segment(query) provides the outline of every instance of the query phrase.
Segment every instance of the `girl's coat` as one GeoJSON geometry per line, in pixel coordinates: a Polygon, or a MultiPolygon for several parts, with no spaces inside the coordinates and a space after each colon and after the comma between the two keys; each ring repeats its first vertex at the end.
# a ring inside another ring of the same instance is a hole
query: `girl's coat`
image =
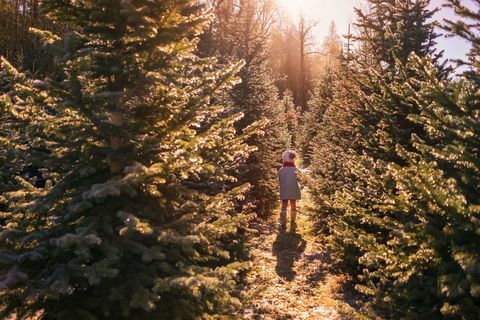
{"type": "Polygon", "coordinates": [[[301,200],[301,194],[300,189],[297,178],[297,173],[298,169],[294,166],[283,166],[279,171],[280,196],[281,200],[301,200]]]}

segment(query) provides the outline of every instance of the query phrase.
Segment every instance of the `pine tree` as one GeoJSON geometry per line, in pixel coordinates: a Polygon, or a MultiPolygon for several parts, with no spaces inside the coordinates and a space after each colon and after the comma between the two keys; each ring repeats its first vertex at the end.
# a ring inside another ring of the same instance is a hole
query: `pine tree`
{"type": "Polygon", "coordinates": [[[284,91],[283,96],[281,100],[282,110],[286,117],[285,123],[287,124],[288,133],[290,134],[286,147],[290,148],[295,146],[297,140],[297,136],[299,131],[299,124],[301,111],[300,107],[295,105],[293,92],[288,89],[284,91]]]}
{"type": "Polygon", "coordinates": [[[252,150],[244,141],[256,131],[256,126],[247,127],[239,136],[234,126],[242,114],[224,115],[223,108],[212,104],[211,97],[235,83],[238,64],[224,69],[215,68],[213,59],[196,57],[195,50],[199,35],[210,19],[197,2],[188,0],[138,2],[111,0],[104,1],[62,2],[49,0],[42,3],[50,19],[62,23],[68,23],[74,31],[62,36],[35,29],[56,56],[61,72],[50,79],[36,80],[21,74],[6,61],[2,60],[2,70],[12,87],[1,99],[2,117],[1,142],[8,152],[17,147],[41,168],[47,180],[43,188],[32,185],[9,165],[2,175],[15,176],[16,186],[2,195],[2,218],[0,270],[1,314],[3,318],[13,315],[23,319],[39,314],[46,319],[184,319],[205,318],[232,313],[240,303],[232,294],[239,272],[244,266],[236,256],[242,227],[247,221],[248,205],[242,208],[242,200],[249,186],[235,182],[237,168],[252,150]]]}
{"type": "Polygon", "coordinates": [[[245,117],[237,123],[237,128],[241,130],[253,122],[260,121],[264,122],[263,130],[264,134],[260,136],[255,136],[248,140],[249,144],[257,146],[258,151],[251,155],[241,173],[241,179],[253,186],[249,198],[256,207],[256,212],[261,215],[270,214],[278,199],[277,172],[282,153],[285,149],[289,139],[286,117],[283,111],[283,107],[278,97],[278,91],[275,86],[268,60],[268,47],[271,28],[273,21],[273,2],[268,0],[264,1],[241,0],[235,5],[234,1],[226,1],[219,3],[214,7],[216,14],[214,21],[215,28],[203,40],[203,47],[215,52],[219,59],[227,64],[232,60],[242,59],[245,64],[238,74],[242,81],[234,87],[228,96],[218,97],[221,102],[230,106],[231,112],[240,112],[245,113],[245,117]]]}
{"type": "Polygon", "coordinates": [[[322,44],[322,55],[319,61],[323,61],[318,65],[322,68],[319,73],[319,77],[310,95],[305,113],[301,115],[301,123],[299,135],[297,141],[297,145],[305,165],[310,165],[313,151],[313,146],[317,135],[322,133],[322,123],[325,113],[332,103],[334,99],[334,93],[336,89],[336,81],[337,75],[340,71],[342,54],[341,51],[341,42],[336,30],[336,24],[332,21],[329,28],[329,31],[322,44]]]}
{"type": "MultiPolygon", "coordinates": [[[[418,317],[418,310],[422,310],[424,316],[431,318],[462,319],[476,319],[480,313],[479,276],[480,251],[478,230],[479,205],[478,192],[480,187],[479,142],[479,88],[478,75],[480,71],[478,61],[479,26],[480,14],[458,1],[448,1],[459,17],[459,22],[448,21],[445,29],[469,41],[472,45],[468,61],[464,63],[470,67],[463,77],[453,81],[440,76],[442,72],[434,62],[436,57],[421,58],[413,54],[406,66],[401,68],[404,74],[416,73],[421,75],[421,80],[410,78],[401,86],[390,86],[392,91],[402,93],[399,98],[417,108],[420,112],[409,114],[411,121],[423,126],[426,133],[424,137],[414,134],[411,139],[414,150],[409,151],[399,145],[396,151],[398,156],[404,159],[404,165],[391,164],[386,173],[392,178],[397,192],[390,195],[390,201],[417,221],[413,230],[406,224],[397,226],[396,241],[390,241],[394,251],[405,248],[403,243],[409,243],[408,250],[402,252],[401,264],[393,260],[386,260],[387,275],[396,279],[397,285],[392,295],[401,293],[400,298],[408,302],[409,308],[399,312],[418,317]],[[411,284],[417,283],[430,285],[430,290],[418,289],[411,284]],[[475,22],[468,27],[464,22],[467,18],[475,22]],[[417,295],[427,290],[428,297],[417,295]]],[[[383,211],[388,212],[393,209],[387,207],[383,211]]]]}
{"type": "MultiPolygon", "coordinates": [[[[358,166],[357,177],[363,176],[365,188],[352,191],[345,198],[348,216],[353,220],[362,217],[363,228],[355,228],[353,222],[349,223],[348,232],[357,240],[355,244],[363,252],[359,261],[364,267],[362,276],[363,284],[356,287],[361,291],[375,297],[375,306],[383,311],[387,317],[466,319],[475,319],[480,312],[480,302],[478,292],[478,268],[480,249],[477,229],[479,210],[478,191],[480,184],[478,157],[479,130],[478,123],[479,98],[478,93],[478,64],[471,58],[478,45],[477,27],[466,34],[461,31],[466,26],[461,22],[451,22],[446,28],[472,42],[472,51],[470,55],[470,68],[463,77],[453,81],[442,76],[443,70],[434,62],[436,57],[419,57],[413,53],[406,65],[400,64],[396,65],[406,81],[383,84],[382,90],[389,93],[373,103],[388,103],[393,98],[418,111],[409,113],[408,120],[424,128],[424,136],[414,133],[410,137],[410,146],[397,144],[393,157],[403,161],[389,161],[385,171],[378,159],[371,158],[370,162],[377,170],[365,171],[365,165],[358,166]],[[365,208],[365,202],[377,205],[365,208]],[[379,198],[377,190],[383,190],[379,198]],[[415,73],[420,77],[410,77],[415,73]]],[[[462,16],[480,20],[479,14],[455,1],[450,2],[462,16]]],[[[384,133],[386,139],[391,137],[384,133]]]]}
{"type": "Polygon", "coordinates": [[[307,104],[307,110],[302,117],[299,132],[297,144],[298,151],[302,156],[303,163],[310,166],[313,149],[313,145],[317,135],[322,132],[322,123],[325,113],[332,103],[335,87],[335,76],[332,69],[328,68],[324,72],[320,77],[313,91],[307,104]]]}
{"type": "MultiPolygon", "coordinates": [[[[318,214],[317,218],[318,222],[317,226],[326,234],[343,230],[336,225],[337,217],[342,217],[343,212],[333,207],[337,193],[347,187],[354,187],[354,182],[351,178],[350,167],[350,161],[356,154],[361,152],[360,142],[362,134],[357,119],[361,119],[365,114],[365,107],[357,97],[358,83],[364,83],[363,78],[362,68],[348,60],[346,56],[341,56],[338,70],[335,74],[333,86],[329,87],[329,103],[319,123],[313,131],[313,137],[309,144],[311,151],[310,179],[309,188],[318,214]]],[[[349,261],[357,259],[350,252],[350,247],[342,243],[338,244],[334,242],[337,255],[344,261],[345,265],[352,265],[349,261]],[[343,253],[344,249],[348,252],[343,253]]],[[[339,233],[338,239],[342,238],[339,233]]],[[[342,223],[340,218],[338,223],[342,223]]]]}
{"type": "Polygon", "coordinates": [[[0,54],[8,59],[13,65],[22,70],[28,70],[44,74],[49,73],[54,66],[51,55],[42,49],[41,41],[28,31],[29,27],[34,27],[52,31],[65,29],[65,25],[55,24],[45,16],[40,14],[41,11],[42,1],[36,0],[25,1],[13,0],[6,0],[0,2],[0,54]]]}
{"type": "MultiPolygon", "coordinates": [[[[462,1],[453,1],[447,0],[446,7],[454,11],[459,17],[472,19],[473,23],[460,20],[454,21],[456,20],[445,19],[445,23],[442,27],[446,30],[468,41],[471,45],[471,50],[467,55],[467,59],[460,59],[456,61],[457,64],[469,67],[464,73],[464,76],[475,81],[480,81],[478,78],[478,57],[480,54],[480,47],[478,43],[478,38],[474,31],[478,29],[478,27],[474,22],[479,20],[478,14],[462,1]]],[[[479,1],[474,1],[473,5],[477,5],[479,1]]]]}
{"type": "Polygon", "coordinates": [[[420,56],[424,56],[430,54],[437,58],[441,58],[441,52],[435,53],[435,40],[438,36],[434,31],[434,26],[431,22],[432,17],[439,9],[430,10],[430,0],[368,0],[369,10],[356,9],[357,18],[355,24],[358,30],[358,35],[353,38],[362,45],[364,50],[370,51],[370,57],[366,57],[369,61],[381,70],[394,74],[397,59],[405,64],[411,52],[420,56]]]}
{"type": "Polygon", "coordinates": [[[339,66],[339,59],[341,55],[341,50],[342,46],[340,37],[337,32],[337,28],[335,23],[336,22],[332,21],[329,27],[328,33],[323,42],[322,47],[322,53],[323,53],[322,57],[325,62],[324,68],[326,69],[337,70],[339,66]]]}
{"type": "MultiPolygon", "coordinates": [[[[427,9],[428,1],[371,1],[371,10],[368,14],[358,11],[358,22],[359,34],[356,38],[359,49],[353,56],[354,61],[347,61],[347,70],[352,71],[341,79],[339,86],[345,88],[335,95],[333,111],[350,106],[347,111],[328,119],[326,134],[320,137],[314,156],[314,176],[321,186],[315,190],[317,202],[327,208],[326,212],[332,214],[328,219],[331,243],[337,255],[352,274],[357,276],[357,290],[373,300],[376,309],[381,311],[385,317],[417,316],[431,312],[436,295],[431,277],[424,276],[433,271],[426,237],[421,231],[421,220],[413,209],[399,204],[397,197],[402,191],[395,182],[395,175],[388,169],[393,166],[405,167],[406,163],[405,157],[396,151],[401,148],[407,152],[413,152],[415,147],[411,140],[412,135],[426,138],[425,128],[410,117],[421,112],[416,106],[404,98],[408,88],[415,92],[419,91],[418,82],[426,80],[424,74],[412,68],[402,68],[411,53],[423,57],[431,54],[436,62],[439,58],[433,47],[435,36],[432,24],[427,20],[434,14],[427,9]],[[336,129],[340,133],[328,134],[336,129]],[[333,147],[340,142],[342,147],[333,147]],[[347,162],[340,165],[338,160],[347,162]],[[338,151],[339,155],[330,155],[338,151]]],[[[438,77],[443,78],[439,69],[438,77]]]]}
{"type": "MultiPolygon", "coordinates": [[[[464,319],[475,319],[480,313],[480,273],[477,267],[480,263],[480,238],[477,231],[480,212],[478,194],[480,187],[479,141],[480,133],[478,124],[480,107],[479,98],[479,84],[465,78],[452,81],[438,77],[439,70],[430,59],[413,56],[406,68],[422,74],[426,80],[420,82],[412,81],[405,84],[403,99],[415,105],[422,112],[410,115],[411,120],[423,126],[428,134],[424,138],[414,134],[411,139],[415,149],[412,153],[399,146],[396,153],[408,164],[403,166],[391,164],[387,173],[394,183],[396,194],[392,193],[388,200],[410,216],[414,222],[396,226],[397,235],[390,245],[396,259],[386,260],[387,276],[392,277],[398,284],[386,294],[394,296],[401,294],[395,301],[405,301],[409,311],[396,312],[416,317],[420,313],[431,318],[464,319]],[[411,90],[418,85],[421,90],[411,90]]],[[[479,72],[478,67],[470,70],[470,74],[479,72]]],[[[390,214],[392,208],[386,207],[383,212],[390,214]]]]}
{"type": "Polygon", "coordinates": [[[273,82],[268,83],[268,78],[264,77],[254,78],[255,83],[250,83],[249,92],[252,92],[244,102],[243,106],[248,107],[251,115],[255,115],[250,120],[257,120],[266,121],[263,130],[264,134],[260,136],[256,136],[248,140],[248,144],[257,146],[258,150],[248,159],[247,166],[245,170],[245,181],[252,185],[251,200],[256,206],[256,212],[264,216],[271,213],[278,203],[278,169],[280,165],[282,152],[288,147],[291,137],[288,129],[286,116],[283,112],[281,102],[278,98],[278,92],[273,83],[273,82]]]}

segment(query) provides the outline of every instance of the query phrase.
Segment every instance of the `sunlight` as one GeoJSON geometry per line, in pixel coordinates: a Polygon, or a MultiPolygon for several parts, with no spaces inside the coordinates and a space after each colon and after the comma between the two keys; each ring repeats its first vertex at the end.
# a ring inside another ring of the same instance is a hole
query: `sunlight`
{"type": "Polygon", "coordinates": [[[320,40],[326,35],[329,25],[333,20],[337,26],[338,34],[346,34],[348,29],[348,25],[354,16],[354,7],[362,6],[363,2],[362,0],[338,0],[334,1],[314,0],[277,0],[280,8],[290,19],[297,20],[301,14],[308,20],[317,22],[316,35],[320,40]]]}
{"type": "MultiPolygon", "coordinates": [[[[329,0],[276,0],[281,10],[286,16],[295,21],[302,15],[308,20],[316,22],[317,26],[314,31],[317,42],[320,43],[327,34],[331,22],[334,21],[339,35],[346,35],[348,32],[348,26],[355,18],[354,7],[366,9],[366,0],[337,0],[333,1],[329,0]]],[[[440,47],[445,50],[445,57],[451,59],[458,59],[465,56],[469,48],[464,39],[440,37],[437,41],[440,47]]],[[[442,9],[437,15],[437,19],[441,20],[452,16],[452,11],[448,9],[442,9]]],[[[440,7],[441,0],[432,0],[431,8],[440,7]]],[[[473,0],[468,0],[464,3],[468,6],[474,7],[473,0]]]]}
{"type": "Polygon", "coordinates": [[[305,9],[308,8],[308,2],[312,2],[309,0],[278,0],[279,3],[282,8],[288,16],[292,17],[296,17],[303,13],[304,13],[305,9]]]}

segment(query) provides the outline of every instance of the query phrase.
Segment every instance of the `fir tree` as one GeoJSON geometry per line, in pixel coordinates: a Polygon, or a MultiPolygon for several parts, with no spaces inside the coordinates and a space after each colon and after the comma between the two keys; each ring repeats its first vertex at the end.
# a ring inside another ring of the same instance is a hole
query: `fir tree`
{"type": "MultiPolygon", "coordinates": [[[[313,132],[313,137],[309,144],[311,152],[310,180],[309,186],[318,214],[318,226],[326,233],[342,230],[334,225],[337,216],[342,217],[342,211],[332,207],[337,193],[347,187],[353,187],[354,182],[351,178],[350,169],[350,160],[357,152],[361,152],[360,141],[361,134],[357,119],[361,118],[365,113],[365,107],[356,96],[359,83],[363,83],[362,77],[365,77],[358,65],[350,63],[345,57],[341,57],[339,64],[339,69],[334,76],[335,80],[333,86],[329,87],[329,104],[323,114],[321,121],[313,132]]],[[[347,265],[347,260],[355,260],[355,258],[342,253],[344,244],[337,246],[337,253],[347,265]]]]}
{"type": "Polygon", "coordinates": [[[288,131],[290,135],[287,145],[288,147],[292,147],[296,144],[299,126],[301,109],[300,107],[295,105],[293,94],[293,92],[287,89],[283,94],[283,96],[281,100],[282,110],[286,117],[286,122],[288,131]]]}
{"type": "MultiPolygon", "coordinates": [[[[210,19],[196,2],[187,0],[139,2],[110,0],[106,1],[61,2],[52,0],[42,2],[46,14],[55,21],[69,24],[75,31],[62,36],[36,30],[53,52],[62,72],[50,79],[34,80],[20,73],[6,61],[2,60],[2,70],[12,87],[1,99],[2,116],[1,143],[11,151],[17,147],[41,168],[47,181],[42,189],[21,177],[12,164],[2,169],[2,175],[15,176],[16,186],[2,195],[4,224],[1,231],[2,252],[0,261],[2,317],[13,315],[26,319],[38,314],[45,319],[132,319],[192,319],[232,313],[240,302],[231,294],[241,268],[234,250],[238,244],[239,230],[246,222],[248,206],[243,210],[238,200],[243,199],[249,185],[239,185],[233,175],[241,162],[253,150],[243,142],[257,130],[250,125],[241,136],[237,134],[234,125],[243,115],[222,116],[223,107],[212,105],[211,97],[235,83],[239,65],[224,69],[213,68],[215,60],[197,57],[194,53],[199,35],[210,19]]],[[[2,154],[2,162],[13,159],[2,154]]]]}
{"type": "Polygon", "coordinates": [[[395,225],[389,245],[390,259],[382,259],[386,264],[382,269],[385,278],[389,277],[395,280],[396,286],[387,289],[387,295],[392,297],[397,306],[391,313],[417,317],[457,319],[475,319],[480,313],[480,301],[478,291],[480,278],[478,269],[480,250],[477,229],[479,210],[478,192],[480,187],[479,152],[479,111],[478,54],[478,36],[480,15],[457,1],[448,1],[462,20],[458,22],[449,21],[445,28],[451,32],[464,38],[473,45],[466,65],[470,66],[464,77],[452,81],[439,75],[442,71],[434,64],[435,57],[421,58],[414,54],[407,65],[399,68],[406,75],[413,73],[421,75],[420,80],[410,77],[403,85],[393,84],[388,86],[391,92],[396,92],[400,100],[417,108],[419,112],[411,113],[409,119],[424,128],[425,136],[411,135],[411,141],[414,148],[411,152],[399,144],[396,150],[397,156],[405,161],[402,165],[391,163],[385,173],[393,183],[394,190],[385,201],[391,204],[380,209],[389,217],[394,209],[405,214],[410,221],[395,225]],[[468,18],[474,21],[467,30],[463,21],[468,18]],[[398,308],[399,301],[406,303],[407,308],[398,308]]]}
{"type": "Polygon", "coordinates": [[[236,7],[233,1],[219,2],[215,8],[214,28],[209,35],[203,39],[203,47],[208,48],[218,56],[220,60],[227,64],[232,60],[242,59],[245,64],[238,74],[242,81],[232,90],[228,96],[218,97],[221,102],[230,106],[230,112],[242,112],[246,115],[236,126],[240,130],[246,127],[251,123],[257,121],[263,121],[263,135],[255,136],[248,140],[249,144],[257,146],[258,150],[248,160],[246,166],[242,168],[241,179],[254,186],[248,196],[256,207],[256,212],[262,215],[270,214],[275,205],[278,197],[277,172],[281,156],[289,140],[286,117],[283,111],[283,107],[278,97],[278,91],[271,76],[272,72],[268,62],[268,44],[273,20],[272,1],[263,1],[241,0],[236,7]]]}
{"type": "Polygon", "coordinates": [[[431,54],[439,58],[441,57],[441,52],[436,54],[434,47],[436,43],[435,40],[438,36],[434,31],[434,26],[431,22],[432,17],[439,9],[430,10],[430,0],[368,0],[369,10],[356,9],[357,18],[355,24],[358,30],[358,35],[353,38],[362,45],[363,49],[370,51],[370,57],[366,57],[367,61],[385,72],[395,73],[396,59],[399,59],[402,63],[406,62],[411,52],[421,56],[431,54]]]}
{"type": "MultiPolygon", "coordinates": [[[[413,134],[411,140],[416,150],[410,152],[399,146],[396,153],[408,164],[403,166],[391,164],[387,173],[394,183],[396,193],[391,194],[388,201],[397,207],[397,211],[408,213],[407,217],[414,221],[391,228],[398,231],[390,243],[390,252],[395,252],[392,259],[386,260],[386,266],[381,270],[388,270],[385,276],[395,279],[397,285],[386,292],[393,297],[395,302],[402,301],[409,307],[405,310],[395,310],[395,314],[414,316],[421,314],[431,318],[462,319],[475,319],[480,313],[480,273],[477,267],[480,262],[480,237],[476,231],[480,214],[478,194],[480,187],[479,141],[480,133],[478,124],[480,105],[478,83],[464,78],[454,81],[438,78],[438,69],[429,58],[422,59],[413,55],[407,68],[423,75],[426,80],[420,82],[410,81],[404,85],[403,100],[417,106],[421,114],[410,114],[411,120],[423,126],[427,134],[424,138],[413,134]],[[411,90],[418,85],[420,90],[411,90]]],[[[468,74],[479,73],[478,67],[470,70],[468,74]]],[[[391,215],[392,208],[385,207],[384,212],[391,215]]]]}
{"type": "MultiPolygon", "coordinates": [[[[478,252],[474,235],[470,233],[475,223],[468,219],[476,214],[476,200],[470,195],[478,186],[474,165],[467,160],[476,157],[476,151],[468,146],[475,144],[476,130],[469,124],[475,119],[478,106],[472,84],[464,81],[453,84],[443,76],[444,70],[438,65],[436,56],[418,58],[419,55],[432,54],[432,50],[411,50],[417,57],[405,68],[405,56],[394,54],[404,52],[402,48],[395,45],[392,49],[393,64],[388,68],[383,68],[387,59],[380,60],[369,68],[367,86],[358,92],[360,100],[366,107],[368,117],[356,115],[353,120],[360,124],[357,130],[360,150],[351,149],[353,161],[348,162],[350,181],[343,185],[343,191],[333,196],[333,206],[336,217],[330,223],[333,241],[338,253],[358,272],[357,289],[367,296],[371,296],[375,308],[389,318],[474,318],[478,313],[478,299],[475,292],[477,276],[471,267],[478,252]],[[471,141],[465,141],[466,136],[473,137],[471,141]]],[[[396,34],[397,39],[402,39],[401,34],[396,34]]],[[[426,44],[432,37],[425,37],[426,44]]]]}
{"type": "MultiPolygon", "coordinates": [[[[356,40],[360,49],[350,57],[354,61],[347,61],[347,71],[339,83],[346,89],[336,94],[333,111],[349,106],[349,110],[329,119],[327,125],[336,127],[324,129],[328,133],[321,136],[315,152],[314,174],[321,185],[315,192],[324,194],[316,195],[317,202],[327,208],[326,212],[333,215],[328,220],[332,243],[338,257],[342,259],[350,272],[357,276],[357,290],[373,299],[376,308],[383,311],[386,316],[417,315],[430,312],[436,295],[431,278],[423,276],[433,270],[428,252],[424,255],[418,254],[427,250],[426,239],[421,231],[421,220],[412,208],[408,209],[394,200],[400,191],[395,181],[395,176],[388,170],[392,166],[406,166],[406,159],[397,151],[400,147],[407,152],[413,152],[415,147],[411,140],[412,135],[426,137],[425,128],[409,116],[421,113],[417,106],[404,99],[408,87],[415,92],[419,91],[418,82],[426,79],[423,73],[412,68],[406,69],[402,67],[412,52],[422,57],[432,55],[438,60],[433,47],[435,36],[432,25],[428,20],[433,13],[427,9],[428,1],[371,1],[371,10],[368,14],[358,11],[358,21],[359,35],[356,40]],[[339,142],[344,143],[342,147],[332,147],[339,142]],[[338,165],[337,158],[347,162],[338,165]],[[337,129],[339,133],[327,134],[337,129]],[[332,156],[333,151],[341,153],[332,156]]],[[[437,76],[441,78],[441,71],[437,76]]]]}
{"type": "Polygon", "coordinates": [[[341,55],[341,51],[342,45],[340,37],[337,32],[337,28],[335,23],[336,22],[332,21],[329,27],[328,33],[323,42],[322,47],[322,57],[324,60],[324,69],[338,70],[339,64],[339,59],[341,55]]]}
{"type": "MultiPolygon", "coordinates": [[[[480,251],[478,236],[475,232],[479,213],[478,200],[479,179],[478,160],[478,84],[475,80],[479,70],[473,63],[464,77],[454,81],[438,75],[443,71],[433,62],[435,58],[412,55],[407,65],[399,64],[398,68],[405,77],[405,82],[385,84],[383,88],[391,98],[383,97],[384,103],[393,98],[419,111],[408,114],[409,120],[424,128],[425,135],[411,134],[409,147],[397,144],[394,154],[401,162],[389,161],[385,171],[382,166],[382,162],[374,158],[363,158],[378,169],[366,171],[364,165],[357,166],[356,174],[367,182],[362,187],[349,192],[342,207],[349,207],[346,212],[352,221],[361,217],[363,228],[358,228],[350,221],[348,231],[353,235],[348,241],[356,240],[355,245],[363,252],[359,261],[364,268],[358,290],[375,297],[375,306],[384,312],[387,317],[475,319],[480,311],[480,302],[477,290],[479,276],[476,267],[480,251]],[[408,77],[411,73],[418,74],[420,78],[408,77]],[[365,202],[373,205],[365,208],[365,202]]],[[[457,23],[450,23],[451,30],[473,42],[472,53],[479,38],[470,38],[454,27],[457,23]]],[[[467,16],[475,17],[475,13],[458,3],[452,2],[467,16]]]]}
{"type": "Polygon", "coordinates": [[[65,26],[53,23],[44,15],[40,14],[41,11],[42,1],[36,0],[27,1],[9,0],[0,2],[0,55],[6,57],[12,64],[20,69],[24,69],[44,74],[49,73],[54,66],[51,55],[42,49],[41,41],[28,31],[29,27],[34,27],[52,31],[57,30],[62,30],[65,26]]]}
{"type": "Polygon", "coordinates": [[[317,135],[322,132],[322,123],[325,113],[332,103],[335,87],[335,76],[332,69],[328,68],[324,72],[320,77],[313,91],[307,104],[307,110],[302,117],[298,137],[297,146],[298,150],[302,156],[303,163],[310,166],[313,149],[313,143],[315,140],[317,135]]]}

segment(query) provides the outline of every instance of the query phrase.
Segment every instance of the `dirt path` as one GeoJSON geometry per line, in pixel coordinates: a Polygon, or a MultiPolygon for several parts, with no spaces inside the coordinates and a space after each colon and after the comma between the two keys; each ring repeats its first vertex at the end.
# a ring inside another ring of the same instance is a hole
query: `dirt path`
{"type": "Polygon", "coordinates": [[[251,247],[253,268],[247,279],[246,301],[242,316],[243,319],[259,319],[263,320],[284,319],[313,319],[317,320],[326,319],[365,319],[359,315],[345,301],[341,292],[342,284],[346,281],[345,277],[334,273],[332,269],[328,252],[325,248],[312,233],[311,211],[302,205],[304,209],[299,212],[297,219],[297,228],[292,230],[289,225],[286,231],[278,231],[276,216],[266,221],[259,221],[252,227],[258,232],[249,243],[251,247]]]}

